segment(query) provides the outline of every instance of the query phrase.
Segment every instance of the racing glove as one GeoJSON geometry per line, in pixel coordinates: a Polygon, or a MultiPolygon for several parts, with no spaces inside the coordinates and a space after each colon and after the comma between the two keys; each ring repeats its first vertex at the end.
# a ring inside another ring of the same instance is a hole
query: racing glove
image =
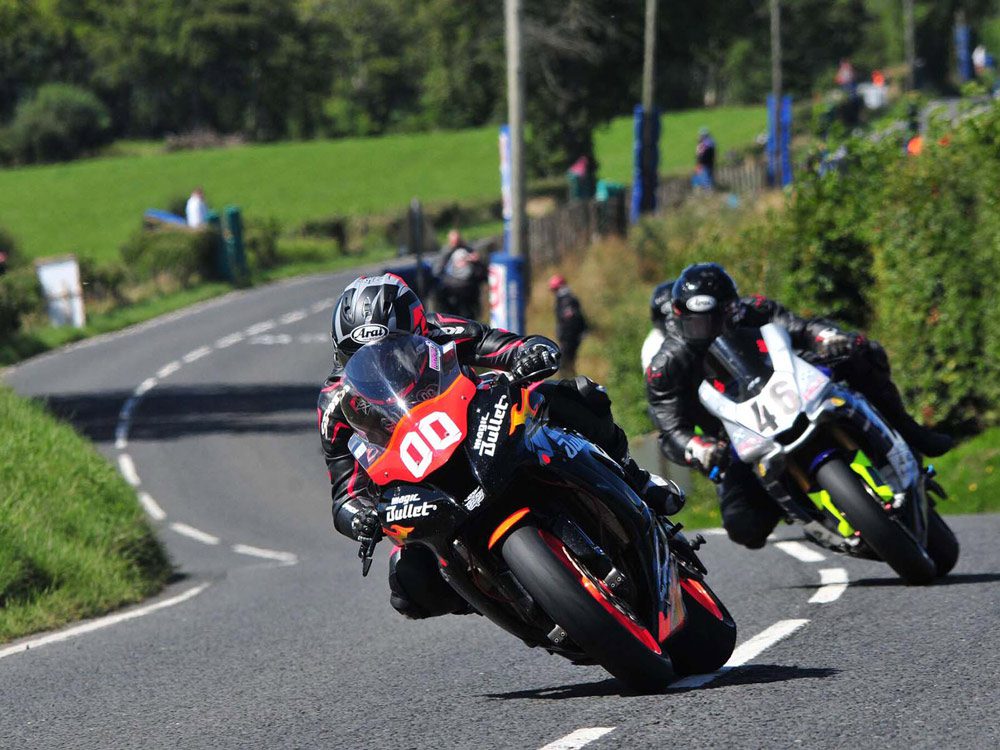
{"type": "Polygon", "coordinates": [[[561,354],[557,346],[544,343],[537,343],[523,347],[513,365],[510,373],[516,381],[540,381],[558,372],[561,354]]]}
{"type": "Polygon", "coordinates": [[[728,446],[712,438],[700,436],[694,436],[688,442],[685,448],[685,459],[689,465],[694,466],[707,475],[711,475],[714,468],[723,471],[728,463],[729,455],[728,446]]]}
{"type": "Polygon", "coordinates": [[[816,337],[816,353],[823,359],[833,359],[847,356],[852,352],[859,338],[857,334],[843,332],[831,327],[821,330],[816,337]]]}
{"type": "Polygon", "coordinates": [[[354,539],[364,544],[371,542],[381,536],[381,528],[378,514],[374,507],[366,506],[358,511],[351,520],[351,532],[354,539]]]}

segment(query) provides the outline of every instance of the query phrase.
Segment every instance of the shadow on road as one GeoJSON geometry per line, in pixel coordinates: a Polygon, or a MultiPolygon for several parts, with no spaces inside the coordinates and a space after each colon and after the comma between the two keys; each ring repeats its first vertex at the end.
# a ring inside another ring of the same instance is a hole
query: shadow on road
{"type": "MultiPolygon", "coordinates": [[[[951,574],[943,578],[936,579],[930,587],[996,582],[1000,581],[1000,573],[964,573],[960,574],[951,574]]],[[[892,587],[909,588],[900,578],[868,578],[851,581],[850,587],[892,587]]]]}
{"type": "MultiPolygon", "coordinates": [[[[255,384],[194,386],[159,386],[145,395],[133,415],[129,437],[138,440],[170,440],[189,435],[216,433],[238,434],[268,432],[288,433],[315,430],[315,408],[319,384],[278,384],[255,384]]],[[[39,398],[57,417],[69,422],[94,442],[112,442],[115,438],[115,431],[122,406],[132,394],[127,391],[104,391],[88,393],[49,396],[39,398]]]]}
{"type": "MultiPolygon", "coordinates": [[[[841,671],[833,668],[806,668],[794,666],[767,664],[745,666],[731,670],[706,685],[685,690],[672,690],[668,687],[663,693],[679,693],[743,685],[750,685],[783,682],[796,679],[824,679],[837,674],[841,671]]],[[[642,695],[626,689],[624,684],[612,678],[599,681],[500,693],[486,694],[482,697],[505,700],[526,699],[559,700],[577,698],[608,697],[612,696],[625,697],[634,697],[642,695]]]]}

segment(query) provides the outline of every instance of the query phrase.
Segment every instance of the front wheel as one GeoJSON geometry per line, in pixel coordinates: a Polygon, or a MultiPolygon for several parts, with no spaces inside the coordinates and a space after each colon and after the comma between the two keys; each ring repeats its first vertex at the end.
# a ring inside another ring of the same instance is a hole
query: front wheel
{"type": "Polygon", "coordinates": [[[935,563],[915,539],[881,507],[881,503],[872,497],[862,479],[842,459],[831,459],[817,470],[817,483],[829,493],[833,501],[853,527],[860,532],[862,539],[910,585],[924,585],[932,582],[936,573],[935,563]]]}
{"type": "Polygon", "coordinates": [[[682,577],[680,582],[686,615],[685,623],[679,632],[669,638],[664,644],[678,675],[684,675],[713,672],[721,668],[730,657],[734,649],[737,636],[737,628],[734,620],[724,605],[711,589],[700,580],[682,577]]]}
{"type": "Polygon", "coordinates": [[[551,619],[582,649],[610,673],[634,689],[645,691],[662,690],[674,676],[670,660],[663,653],[655,638],[641,623],[628,606],[577,561],[557,537],[534,526],[524,525],[509,534],[502,546],[502,557],[518,581],[551,619]]]}
{"type": "Polygon", "coordinates": [[[931,508],[928,514],[928,542],[927,549],[936,566],[936,572],[938,576],[945,576],[954,568],[959,556],[959,543],[954,533],[935,509],[931,508]]]}

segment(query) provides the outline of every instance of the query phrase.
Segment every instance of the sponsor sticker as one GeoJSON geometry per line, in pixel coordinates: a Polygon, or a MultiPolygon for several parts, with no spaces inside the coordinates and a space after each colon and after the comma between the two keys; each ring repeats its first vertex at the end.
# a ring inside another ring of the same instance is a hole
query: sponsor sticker
{"type": "Polygon", "coordinates": [[[685,302],[687,307],[691,312],[706,312],[715,308],[717,303],[716,299],[710,295],[695,295],[685,302]]]}
{"type": "Polygon", "coordinates": [[[435,345],[429,343],[428,348],[428,360],[430,368],[436,371],[440,371],[441,363],[440,361],[441,357],[440,349],[435,345]]]}
{"type": "Polygon", "coordinates": [[[482,487],[478,487],[468,495],[463,502],[466,509],[470,511],[474,510],[481,505],[484,499],[485,495],[484,489],[482,487]]]}
{"type": "Polygon", "coordinates": [[[353,329],[349,337],[357,343],[362,345],[376,341],[385,337],[388,332],[388,328],[384,325],[372,323],[367,323],[353,329]]]}
{"type": "Polygon", "coordinates": [[[509,405],[508,397],[503,394],[494,406],[493,413],[488,417],[481,419],[477,427],[477,434],[472,448],[481,456],[494,456],[496,451],[501,428],[504,422],[509,405]]]}

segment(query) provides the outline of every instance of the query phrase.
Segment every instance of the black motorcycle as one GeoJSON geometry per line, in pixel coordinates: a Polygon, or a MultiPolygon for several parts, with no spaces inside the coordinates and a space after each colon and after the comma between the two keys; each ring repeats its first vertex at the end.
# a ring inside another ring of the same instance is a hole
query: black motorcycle
{"type": "MultiPolygon", "coordinates": [[[[481,377],[460,367],[453,344],[442,346],[422,337],[396,334],[362,348],[346,365],[343,411],[354,430],[351,451],[382,492],[378,510],[384,534],[400,546],[423,545],[436,555],[441,576],[474,609],[525,642],[580,663],[597,663],[634,689],[660,690],[676,675],[715,671],[727,661],[735,645],[736,625],[723,604],[704,581],[706,570],[694,552],[703,540],[688,541],[677,526],[654,515],[624,481],[621,469],[606,453],[577,434],[547,421],[543,394],[494,372],[481,377]]],[[[367,575],[375,542],[360,549],[367,575]]]]}

